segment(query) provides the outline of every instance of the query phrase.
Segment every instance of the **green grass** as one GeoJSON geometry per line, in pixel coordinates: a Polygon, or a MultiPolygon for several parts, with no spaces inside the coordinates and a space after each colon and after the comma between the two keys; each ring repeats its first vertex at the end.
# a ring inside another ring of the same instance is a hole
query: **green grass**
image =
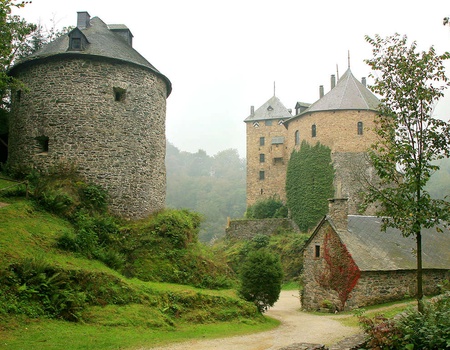
{"type": "Polygon", "coordinates": [[[300,290],[300,286],[298,282],[294,281],[289,281],[282,284],[282,290],[287,291],[293,290],[294,291],[298,291],[300,290]]]}
{"type": "Polygon", "coordinates": [[[331,316],[335,316],[338,321],[345,326],[352,327],[357,327],[359,326],[357,313],[363,312],[366,317],[372,318],[377,315],[382,314],[387,318],[391,318],[404,311],[411,307],[415,306],[415,300],[409,299],[405,299],[405,300],[386,303],[375,305],[368,306],[362,309],[344,312],[336,315],[329,315],[331,316]]]}
{"type": "MultiPolygon", "coordinates": [[[[56,248],[56,241],[64,232],[70,232],[74,229],[69,222],[47,212],[37,209],[33,203],[23,198],[0,197],[0,201],[10,204],[0,208],[0,277],[3,268],[13,263],[19,263],[25,259],[33,259],[60,271],[80,271],[81,277],[100,278],[105,285],[90,285],[91,291],[115,293],[103,304],[91,304],[82,311],[82,321],[77,323],[39,317],[26,316],[22,314],[11,314],[8,308],[0,306],[0,349],[116,349],[133,349],[195,339],[205,339],[252,333],[271,329],[278,326],[279,322],[260,315],[253,304],[244,301],[238,297],[235,290],[210,290],[168,283],[145,282],[136,278],[129,279],[96,260],[87,259],[79,254],[62,251],[56,248]],[[109,301],[116,297],[120,304],[109,301]]],[[[8,181],[0,180],[0,188],[8,186],[8,181]]]]}
{"type": "Polygon", "coordinates": [[[196,325],[183,324],[171,330],[164,330],[139,326],[95,326],[87,324],[76,324],[53,320],[20,322],[20,327],[1,335],[0,348],[11,349],[58,349],[72,350],[91,349],[101,350],[112,349],[136,349],[142,347],[158,346],[176,342],[186,341],[192,339],[207,339],[245,334],[269,330],[279,325],[278,321],[267,318],[263,323],[251,324],[235,322],[224,322],[216,324],[196,325]]]}

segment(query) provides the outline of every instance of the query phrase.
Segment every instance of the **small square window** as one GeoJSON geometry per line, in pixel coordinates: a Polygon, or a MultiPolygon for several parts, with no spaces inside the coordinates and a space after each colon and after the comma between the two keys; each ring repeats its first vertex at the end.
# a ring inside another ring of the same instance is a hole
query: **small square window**
{"type": "Polygon", "coordinates": [[[41,153],[48,153],[49,149],[49,138],[46,136],[39,136],[35,138],[37,142],[38,152],[41,153]]]}
{"type": "Polygon", "coordinates": [[[272,120],[266,120],[265,123],[266,126],[272,126],[272,120]]]}
{"type": "Polygon", "coordinates": [[[74,50],[81,50],[82,46],[81,48],[81,38],[71,38],[71,49],[74,50]]]}
{"type": "Polygon", "coordinates": [[[126,90],[122,88],[114,87],[114,95],[115,101],[121,102],[125,101],[126,91],[126,90]]]}

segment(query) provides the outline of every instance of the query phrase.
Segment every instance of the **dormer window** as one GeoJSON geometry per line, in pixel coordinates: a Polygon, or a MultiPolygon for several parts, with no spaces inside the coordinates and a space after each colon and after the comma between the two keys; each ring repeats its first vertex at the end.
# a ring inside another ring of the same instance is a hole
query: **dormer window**
{"type": "Polygon", "coordinates": [[[88,43],[86,36],[82,33],[80,29],[76,28],[75,28],[68,34],[69,38],[69,46],[68,50],[71,51],[84,51],[88,43]]]}

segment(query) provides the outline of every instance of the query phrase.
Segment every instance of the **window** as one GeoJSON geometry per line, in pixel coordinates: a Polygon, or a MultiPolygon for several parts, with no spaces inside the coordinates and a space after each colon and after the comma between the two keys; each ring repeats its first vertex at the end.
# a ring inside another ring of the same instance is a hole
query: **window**
{"type": "Polygon", "coordinates": [[[280,164],[284,164],[283,158],[281,157],[277,157],[273,158],[273,164],[275,165],[280,164]]]}
{"type": "Polygon", "coordinates": [[[299,130],[296,130],[295,133],[295,145],[299,145],[300,143],[300,135],[299,130]]]}
{"type": "Polygon", "coordinates": [[[71,43],[71,49],[74,50],[81,50],[81,38],[72,38],[71,43]]]}
{"type": "Polygon", "coordinates": [[[320,256],[320,245],[315,245],[315,258],[319,258],[320,256]]]}
{"type": "Polygon", "coordinates": [[[317,125],[313,124],[311,129],[312,135],[312,137],[316,137],[316,126],[317,125]]]}
{"type": "Polygon", "coordinates": [[[359,135],[363,135],[363,121],[362,123],[361,121],[357,123],[357,134],[359,135]]]}
{"type": "Polygon", "coordinates": [[[260,146],[264,146],[265,144],[265,138],[264,137],[260,137],[260,146]]]}
{"type": "Polygon", "coordinates": [[[49,138],[46,136],[39,136],[35,138],[37,142],[38,152],[39,153],[48,153],[49,149],[49,138]]]}
{"type": "Polygon", "coordinates": [[[115,101],[122,102],[125,100],[126,92],[126,90],[122,88],[115,87],[113,88],[115,101]]]}
{"type": "Polygon", "coordinates": [[[272,126],[272,120],[266,120],[265,123],[266,126],[272,126]]]}
{"type": "Polygon", "coordinates": [[[264,163],[265,161],[265,154],[260,154],[259,157],[260,163],[264,163]]]}
{"type": "Polygon", "coordinates": [[[259,178],[260,180],[264,180],[265,178],[265,172],[264,171],[260,171],[259,174],[259,178]]]}

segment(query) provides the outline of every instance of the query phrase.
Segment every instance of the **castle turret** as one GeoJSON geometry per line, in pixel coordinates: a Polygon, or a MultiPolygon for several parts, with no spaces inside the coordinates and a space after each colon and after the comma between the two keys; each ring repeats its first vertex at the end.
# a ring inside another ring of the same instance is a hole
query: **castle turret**
{"type": "Polygon", "coordinates": [[[9,73],[24,82],[28,90],[13,92],[10,124],[8,161],[12,167],[47,169],[59,163],[71,163],[87,181],[98,184],[108,190],[110,197],[110,211],[125,218],[141,218],[165,207],[165,125],[166,99],[171,91],[171,82],[131,46],[131,32],[123,25],[108,26],[98,17],[91,18],[87,12],[78,12],[77,26],[67,35],[61,36],[38,51],[17,63],[9,73]]]}

